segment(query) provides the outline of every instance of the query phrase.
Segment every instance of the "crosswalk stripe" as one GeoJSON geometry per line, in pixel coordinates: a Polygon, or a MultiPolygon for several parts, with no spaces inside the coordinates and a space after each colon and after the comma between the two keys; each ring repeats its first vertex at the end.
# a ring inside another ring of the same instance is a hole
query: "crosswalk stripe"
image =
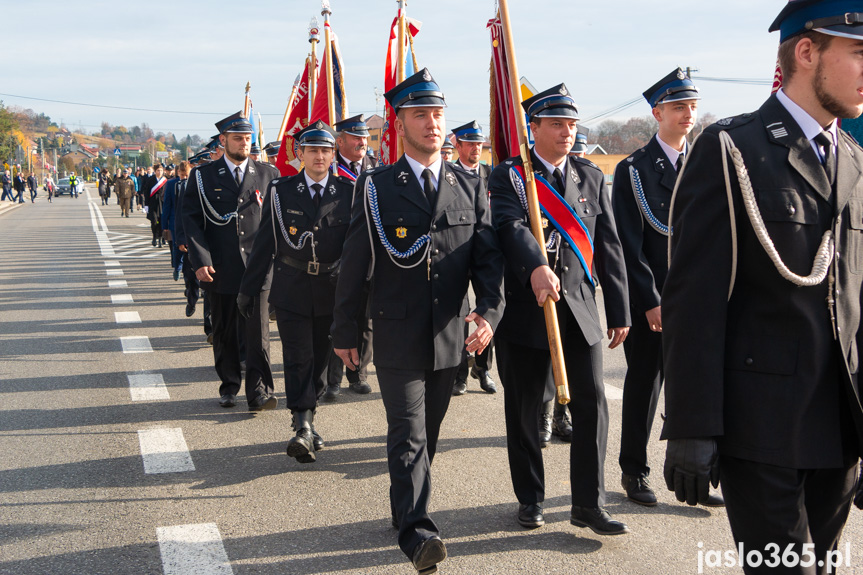
{"type": "Polygon", "coordinates": [[[623,400],[623,390],[620,388],[609,384],[605,384],[605,388],[606,398],[612,400],[623,400]]]}
{"type": "Polygon", "coordinates": [[[110,276],[117,277],[125,275],[122,269],[108,269],[110,270],[106,270],[106,272],[107,276],[112,277],[110,276]]]}
{"type": "Polygon", "coordinates": [[[170,396],[161,374],[153,374],[143,373],[141,374],[127,374],[130,389],[130,393],[132,401],[152,401],[157,400],[170,399],[170,396]]]}
{"type": "Polygon", "coordinates": [[[120,338],[123,351],[123,353],[129,354],[144,353],[152,353],[153,349],[147,336],[129,336],[120,338]]]}
{"type": "Polygon", "coordinates": [[[106,267],[115,267],[120,266],[120,262],[118,261],[105,261],[104,263],[106,267]]]}
{"type": "Polygon", "coordinates": [[[134,303],[133,298],[131,294],[122,294],[116,295],[112,294],[111,297],[112,304],[129,304],[134,303]]]}
{"type": "Polygon", "coordinates": [[[108,287],[111,288],[128,287],[127,281],[125,280],[109,280],[108,283],[108,287]]]}
{"type": "Polygon", "coordinates": [[[127,312],[115,312],[115,322],[119,324],[138,323],[142,323],[139,313],[136,311],[131,311],[127,312]]]}
{"type": "Polygon", "coordinates": [[[215,523],[208,524],[194,524],[157,528],[157,536],[165,575],[191,575],[196,574],[219,575],[234,575],[223,544],[221,535],[215,523]]]}
{"type": "Polygon", "coordinates": [[[156,474],[194,471],[195,467],[190,454],[181,428],[158,428],[154,429],[139,430],[138,434],[145,474],[156,474]]]}

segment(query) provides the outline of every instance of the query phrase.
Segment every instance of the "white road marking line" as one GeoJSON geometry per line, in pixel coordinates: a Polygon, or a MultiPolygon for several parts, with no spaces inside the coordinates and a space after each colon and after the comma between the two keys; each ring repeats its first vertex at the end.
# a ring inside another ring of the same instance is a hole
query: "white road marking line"
{"type": "Polygon", "coordinates": [[[94,232],[98,237],[99,229],[95,213],[95,209],[93,205],[88,203],[88,207],[90,211],[91,223],[94,232]]]}
{"type": "Polygon", "coordinates": [[[605,384],[605,390],[606,398],[610,400],[623,400],[623,390],[620,388],[609,384],[605,384]]]}
{"type": "Polygon", "coordinates": [[[130,393],[132,401],[152,401],[157,400],[170,399],[170,396],[161,374],[150,374],[143,373],[139,374],[127,374],[130,388],[130,393]]]}
{"type": "Polygon", "coordinates": [[[147,223],[140,223],[142,224],[138,224],[137,227],[151,227],[151,224],[147,223]]]}
{"type": "Polygon", "coordinates": [[[106,232],[107,234],[108,228],[105,221],[100,209],[98,206],[94,206],[100,225],[101,229],[105,232],[106,232]]]}
{"type": "Polygon", "coordinates": [[[156,528],[165,575],[234,575],[216,523],[195,524],[156,528]]]}
{"type": "Polygon", "coordinates": [[[123,270],[119,269],[110,269],[106,271],[107,276],[113,276],[117,277],[125,275],[124,274],[123,270]]]}
{"type": "Polygon", "coordinates": [[[109,280],[108,283],[108,287],[110,288],[127,287],[128,285],[126,280],[109,280]]]}
{"type": "Polygon", "coordinates": [[[147,336],[128,336],[120,338],[123,352],[128,354],[137,353],[152,353],[153,349],[147,336]]]}
{"type": "Polygon", "coordinates": [[[104,263],[106,267],[116,267],[121,265],[119,261],[105,261],[104,263]]]}
{"type": "MultiPolygon", "coordinates": [[[[123,255],[127,255],[140,252],[149,251],[155,249],[155,247],[150,244],[144,247],[134,249],[130,250],[125,250],[123,251],[123,255]]],[[[160,252],[156,252],[157,254],[160,252]]]]}
{"type": "Polygon", "coordinates": [[[111,298],[112,304],[130,304],[134,303],[133,299],[131,294],[127,294],[113,295],[112,293],[111,298]]]}
{"type": "Polygon", "coordinates": [[[142,323],[139,313],[135,311],[129,312],[115,312],[115,322],[119,324],[136,323],[142,323]]]}
{"type": "Polygon", "coordinates": [[[195,467],[190,454],[181,428],[155,428],[157,429],[139,430],[138,434],[145,474],[156,474],[194,471],[195,467]]]}

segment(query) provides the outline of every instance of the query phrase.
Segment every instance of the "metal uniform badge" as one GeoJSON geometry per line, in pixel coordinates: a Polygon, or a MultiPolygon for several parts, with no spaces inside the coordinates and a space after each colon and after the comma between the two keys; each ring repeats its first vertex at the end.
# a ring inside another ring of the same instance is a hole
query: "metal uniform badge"
{"type": "Polygon", "coordinates": [[[335,186],[331,184],[328,189],[329,189],[329,191],[330,195],[334,195],[336,194],[336,190],[335,186]]]}
{"type": "Polygon", "coordinates": [[[406,184],[409,176],[408,172],[403,171],[398,174],[398,178],[401,183],[406,184]]]}
{"type": "Polygon", "coordinates": [[[770,131],[774,138],[780,138],[787,137],[788,133],[782,122],[776,122],[765,127],[770,131]]]}
{"type": "Polygon", "coordinates": [[[578,184],[580,180],[578,176],[574,170],[569,170],[570,176],[572,180],[575,184],[578,184]]]}
{"type": "Polygon", "coordinates": [[[291,226],[289,229],[289,234],[292,235],[296,235],[298,230],[297,229],[295,226],[291,226]]]}
{"type": "Polygon", "coordinates": [[[397,228],[396,229],[396,236],[401,239],[402,239],[406,238],[407,234],[407,229],[404,227],[399,227],[397,228]]]}
{"type": "Polygon", "coordinates": [[[455,177],[451,172],[447,172],[445,178],[447,181],[451,186],[455,186],[456,185],[456,181],[455,177]]]}
{"type": "Polygon", "coordinates": [[[303,182],[299,182],[297,186],[297,191],[301,193],[305,192],[306,191],[306,187],[304,183],[303,182]]]}
{"type": "Polygon", "coordinates": [[[548,228],[549,224],[549,222],[547,218],[542,218],[541,222],[543,228],[548,228]]]}

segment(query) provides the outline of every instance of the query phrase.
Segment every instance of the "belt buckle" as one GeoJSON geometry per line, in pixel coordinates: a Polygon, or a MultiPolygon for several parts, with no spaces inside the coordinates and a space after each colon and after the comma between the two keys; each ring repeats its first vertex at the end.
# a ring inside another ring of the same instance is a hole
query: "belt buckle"
{"type": "Polygon", "coordinates": [[[307,263],[307,274],[316,276],[319,275],[319,266],[320,268],[319,262],[315,261],[311,261],[307,263]]]}

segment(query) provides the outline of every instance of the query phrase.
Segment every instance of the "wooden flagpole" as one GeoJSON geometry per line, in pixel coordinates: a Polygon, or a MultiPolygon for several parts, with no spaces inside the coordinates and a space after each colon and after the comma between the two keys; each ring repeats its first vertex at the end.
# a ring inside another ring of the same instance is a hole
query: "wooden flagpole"
{"type": "Polygon", "coordinates": [[[250,106],[250,84],[248,81],[245,90],[244,103],[243,112],[243,116],[249,120],[250,106]]]}
{"type": "MultiPolygon", "coordinates": [[[[397,36],[398,48],[397,55],[398,59],[397,61],[396,86],[405,80],[405,66],[406,50],[405,46],[406,20],[405,14],[407,2],[406,0],[399,0],[399,6],[397,30],[397,36]]],[[[397,138],[397,157],[401,157],[404,152],[403,141],[399,135],[397,138]]]]}
{"type": "Polygon", "coordinates": [[[309,41],[311,45],[310,51],[309,84],[308,117],[311,118],[316,92],[317,76],[317,62],[316,49],[319,38],[319,32],[317,20],[314,16],[310,22],[309,33],[309,41]]]}
{"type": "MultiPolygon", "coordinates": [[[[515,115],[520,152],[525,172],[525,185],[532,233],[540,245],[543,256],[547,261],[544,235],[541,223],[541,215],[528,143],[526,118],[522,110],[522,98],[515,52],[507,0],[499,0],[499,5],[502,27],[507,49],[507,58],[510,86],[515,115]]],[[[565,405],[570,402],[570,397],[555,302],[549,296],[543,306],[558,402],[565,405]]]]}
{"type": "Polygon", "coordinates": [[[324,18],[325,44],[325,58],[328,65],[325,72],[327,76],[327,90],[328,112],[329,119],[328,123],[331,127],[336,121],[333,70],[332,34],[329,19],[331,13],[329,0],[322,0],[322,11],[321,13],[324,18]]]}
{"type": "MultiPolygon", "coordinates": [[[[279,129],[277,141],[281,142],[283,139],[289,117],[292,112],[298,91],[298,87],[300,83],[302,73],[299,73],[296,78],[290,95],[288,101],[285,113],[279,129]]],[[[308,58],[306,62],[308,63],[308,58]]]]}

